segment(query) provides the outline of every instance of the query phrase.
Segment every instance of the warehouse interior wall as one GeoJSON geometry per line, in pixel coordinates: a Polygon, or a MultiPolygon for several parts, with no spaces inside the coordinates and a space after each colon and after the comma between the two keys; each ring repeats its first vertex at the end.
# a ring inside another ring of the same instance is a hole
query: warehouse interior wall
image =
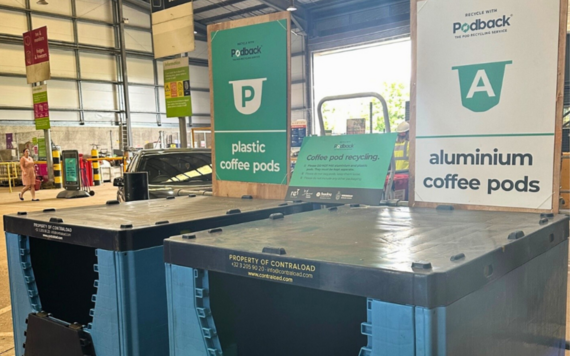
{"type": "MultiPolygon", "coordinates": [[[[92,142],[104,145],[109,141],[108,130],[115,130],[119,136],[119,126],[125,123],[123,96],[119,31],[116,0],[49,0],[49,5],[39,5],[33,0],[0,0],[0,99],[0,134],[28,132],[34,131],[31,85],[26,83],[22,34],[31,29],[47,25],[50,44],[50,59],[52,78],[47,82],[53,142],[59,145],[72,141],[82,153],[92,142]],[[99,138],[98,131],[107,133],[99,138]]],[[[163,59],[154,60],[152,50],[151,24],[148,3],[136,0],[124,0],[123,9],[125,20],[125,40],[131,119],[133,130],[133,147],[143,147],[146,142],[156,141],[159,130],[168,135],[178,129],[178,118],[167,118],[165,112],[163,72],[163,59]]],[[[189,53],[193,115],[188,125],[197,127],[210,125],[210,104],[208,58],[206,37],[196,35],[196,49],[189,53]]],[[[306,38],[295,31],[291,37],[291,76],[292,80],[291,97],[292,121],[303,120],[310,121],[310,94],[307,81],[306,38]]],[[[5,141],[1,139],[0,147],[5,148],[5,141]]],[[[205,5],[197,2],[194,7],[205,5]]]]}
{"type": "MultiPolygon", "coordinates": [[[[93,144],[98,144],[101,150],[107,150],[111,153],[111,149],[121,149],[119,145],[119,137],[118,130],[112,127],[56,127],[52,129],[52,138],[53,142],[64,150],[77,150],[81,153],[90,153],[93,144]],[[113,145],[111,146],[111,131],[113,134],[113,145]]],[[[159,138],[159,131],[163,133],[167,140],[171,135],[173,140],[177,140],[179,133],[178,128],[161,128],[133,127],[132,131],[133,137],[133,141],[139,143],[143,146],[147,143],[157,142],[159,138]]],[[[3,138],[5,133],[12,133],[15,139],[19,143],[31,142],[34,137],[43,137],[43,131],[38,131],[32,126],[0,126],[0,137],[3,138]]],[[[6,145],[5,140],[0,141],[0,149],[5,149],[6,145]]]]}
{"type": "MultiPolygon", "coordinates": [[[[120,50],[116,0],[49,0],[49,5],[39,5],[33,0],[0,0],[0,98],[0,133],[34,132],[31,84],[26,83],[22,34],[31,29],[47,25],[50,44],[50,58],[52,79],[47,81],[53,142],[64,146],[71,144],[82,153],[92,143],[107,144],[109,140],[109,130],[115,130],[118,138],[120,125],[125,123],[120,50]]],[[[160,130],[167,135],[178,132],[178,118],[166,118],[162,70],[163,60],[153,60],[150,15],[147,2],[132,0],[123,4],[123,16],[128,22],[125,26],[125,41],[131,115],[133,130],[133,147],[143,147],[146,142],[156,141],[160,130]]],[[[193,109],[194,114],[190,122],[195,126],[209,126],[210,120],[209,77],[207,62],[207,44],[204,39],[196,41],[196,50],[189,53],[193,109]]],[[[5,141],[1,139],[0,147],[5,148],[5,141]]]]}

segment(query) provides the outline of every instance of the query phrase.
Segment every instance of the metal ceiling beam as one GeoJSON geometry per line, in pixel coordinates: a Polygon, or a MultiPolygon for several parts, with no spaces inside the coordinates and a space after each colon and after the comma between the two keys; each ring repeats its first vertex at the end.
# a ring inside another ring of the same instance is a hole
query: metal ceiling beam
{"type": "Polygon", "coordinates": [[[202,41],[207,42],[207,26],[196,20],[194,20],[194,24],[195,38],[196,41],[202,41]]]}
{"type": "Polygon", "coordinates": [[[201,19],[198,21],[205,23],[214,23],[221,20],[230,18],[231,17],[238,16],[242,15],[261,10],[267,9],[268,7],[267,5],[263,4],[262,5],[258,5],[253,7],[246,8],[238,11],[229,12],[225,14],[220,15],[207,18],[201,19]]]}
{"type": "MultiPolygon", "coordinates": [[[[321,8],[317,10],[312,10],[312,14],[315,20],[319,19],[318,20],[326,18],[342,16],[348,15],[353,13],[365,11],[370,8],[375,8],[389,6],[403,1],[399,0],[384,0],[380,1],[376,0],[364,0],[362,1],[347,1],[343,3],[339,4],[331,4],[330,6],[321,8]]],[[[404,1],[408,3],[410,1],[404,1]]]]}
{"type": "MultiPolygon", "coordinates": [[[[308,28],[308,12],[305,7],[298,2],[297,1],[295,5],[297,10],[291,13],[293,23],[301,30],[303,34],[307,34],[308,28]]],[[[290,0],[257,0],[260,2],[278,11],[286,11],[290,4],[290,0]]]]}
{"type": "Polygon", "coordinates": [[[194,30],[200,34],[206,35],[207,33],[207,26],[197,20],[194,20],[194,30]]]}
{"type": "Polygon", "coordinates": [[[348,0],[350,1],[344,0],[328,0],[326,1],[319,1],[305,5],[305,6],[309,8],[311,12],[314,12],[322,10],[320,9],[328,8],[337,7],[344,4],[348,2],[353,3],[363,2],[368,0],[348,0]]]}
{"type": "Polygon", "coordinates": [[[232,5],[246,1],[247,0],[226,0],[221,2],[213,4],[198,8],[194,10],[194,14],[202,13],[208,11],[217,9],[232,5]]]}
{"type": "Polygon", "coordinates": [[[26,13],[37,15],[39,15],[61,19],[70,20],[77,20],[81,22],[91,23],[96,24],[103,25],[111,27],[115,24],[108,22],[104,21],[85,18],[61,14],[38,10],[34,10],[23,8],[6,5],[0,5],[0,10],[13,11],[13,12],[26,13]]]}
{"type": "Polygon", "coordinates": [[[151,10],[150,3],[142,0],[123,0],[127,3],[135,6],[141,9],[146,10],[150,12],[151,10]]]}
{"type": "MultiPolygon", "coordinates": [[[[112,47],[108,47],[98,46],[92,45],[76,44],[69,42],[58,41],[52,40],[48,40],[49,46],[55,48],[67,50],[78,50],[86,52],[98,53],[111,54],[116,55],[118,52],[118,50],[112,47]]],[[[12,44],[16,44],[20,45],[23,44],[23,38],[20,36],[6,35],[0,34],[0,43],[12,44]]]]}
{"type": "MultiPolygon", "coordinates": [[[[50,80],[62,81],[75,82],[79,81],[87,83],[103,84],[107,84],[116,85],[121,83],[117,81],[100,80],[88,79],[83,78],[79,79],[78,77],[64,77],[50,76],[50,80]]],[[[24,78],[26,78],[26,74],[22,73],[18,73],[0,72],[0,77],[24,78]]]]}

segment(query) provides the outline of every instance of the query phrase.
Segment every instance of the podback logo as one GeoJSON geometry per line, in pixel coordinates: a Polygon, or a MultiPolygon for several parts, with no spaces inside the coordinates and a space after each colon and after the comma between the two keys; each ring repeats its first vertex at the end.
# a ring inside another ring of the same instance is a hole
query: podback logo
{"type": "Polygon", "coordinates": [[[233,86],[234,103],[236,110],[243,115],[250,115],[258,111],[260,107],[262,99],[262,94],[263,82],[267,80],[267,78],[260,78],[256,79],[252,79],[233,81],[228,82],[233,86]]]}
{"type": "Polygon", "coordinates": [[[456,32],[461,30],[465,33],[472,31],[477,31],[489,29],[493,29],[506,27],[510,27],[510,21],[511,17],[504,16],[503,14],[502,18],[487,20],[478,19],[471,23],[467,23],[455,22],[453,25],[453,33],[456,34],[456,32]]]}
{"type": "Polygon", "coordinates": [[[231,49],[231,57],[251,56],[254,55],[261,54],[262,52],[262,46],[258,46],[254,48],[247,48],[245,47],[241,49],[231,49]]]}
{"type": "Polygon", "coordinates": [[[351,149],[355,146],[352,144],[347,144],[341,143],[343,144],[334,144],[334,148],[335,150],[344,149],[351,149]]]}
{"type": "Polygon", "coordinates": [[[497,62],[477,64],[452,67],[452,70],[458,70],[459,77],[462,105],[473,112],[484,112],[489,110],[499,104],[502,90],[503,82],[506,66],[512,64],[512,61],[497,62]]]}

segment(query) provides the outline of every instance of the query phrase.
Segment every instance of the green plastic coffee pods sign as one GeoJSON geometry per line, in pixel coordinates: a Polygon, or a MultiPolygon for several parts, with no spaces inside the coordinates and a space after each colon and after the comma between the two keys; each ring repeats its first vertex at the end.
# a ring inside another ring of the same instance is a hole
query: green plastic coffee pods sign
{"type": "Polygon", "coordinates": [[[278,184],[287,185],[288,139],[288,70],[287,20],[284,19],[211,32],[211,45],[213,94],[216,180],[278,184]]]}
{"type": "Polygon", "coordinates": [[[305,137],[288,190],[286,199],[297,199],[305,201],[323,203],[355,203],[371,205],[378,205],[381,199],[397,135],[396,133],[384,134],[352,135],[315,137],[305,137]]]}

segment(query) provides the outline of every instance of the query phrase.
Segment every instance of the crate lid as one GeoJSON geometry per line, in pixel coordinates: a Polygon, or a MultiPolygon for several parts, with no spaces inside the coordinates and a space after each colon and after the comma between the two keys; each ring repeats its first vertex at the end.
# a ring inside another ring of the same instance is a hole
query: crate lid
{"type": "Polygon", "coordinates": [[[110,201],[104,205],[62,209],[47,209],[37,212],[22,212],[4,216],[4,228],[6,232],[74,244],[117,251],[132,250],[162,245],[164,239],[170,236],[248,221],[263,219],[274,213],[290,214],[312,209],[312,205],[305,203],[286,203],[277,200],[243,199],[202,196],[184,196],[167,199],[159,199],[121,203],[110,201]]]}
{"type": "Polygon", "coordinates": [[[566,241],[568,237],[568,217],[560,215],[475,211],[343,206],[284,217],[280,219],[269,219],[196,233],[192,239],[175,236],[165,241],[165,259],[167,263],[336,292],[363,296],[394,303],[422,306],[429,308],[448,305],[566,241]]]}

